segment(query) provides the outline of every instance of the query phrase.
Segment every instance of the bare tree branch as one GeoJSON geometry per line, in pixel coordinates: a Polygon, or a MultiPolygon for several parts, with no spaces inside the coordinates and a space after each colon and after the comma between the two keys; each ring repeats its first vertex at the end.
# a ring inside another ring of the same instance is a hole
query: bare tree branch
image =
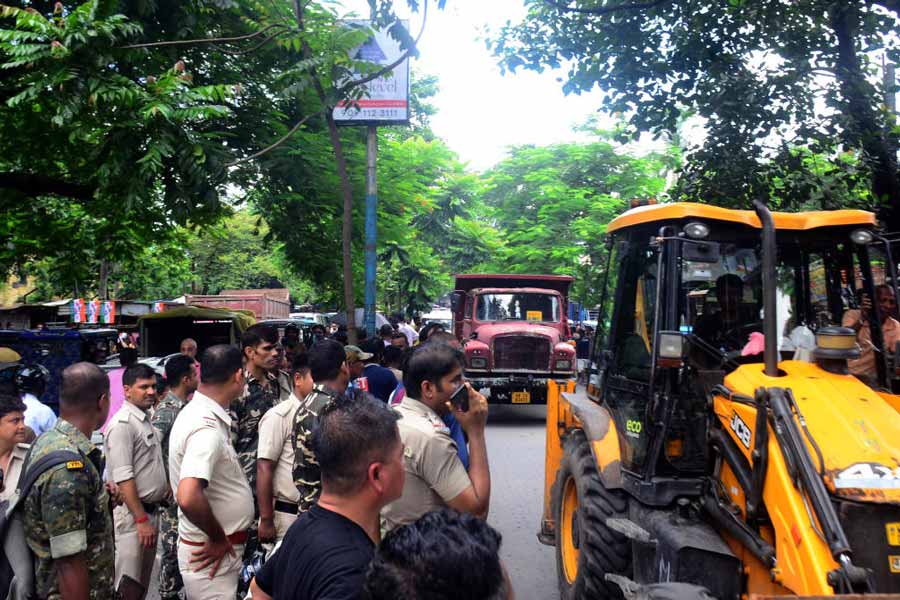
{"type": "Polygon", "coordinates": [[[222,48],[221,51],[227,54],[234,56],[249,54],[258,50],[267,44],[273,39],[286,33],[297,32],[293,29],[284,29],[275,32],[253,46],[251,48],[243,50],[230,50],[226,48],[222,48]]]}
{"type": "Polygon", "coordinates": [[[380,77],[394,69],[408,59],[412,52],[416,50],[418,44],[424,32],[427,20],[428,0],[424,0],[423,7],[423,19],[421,29],[410,47],[394,62],[372,73],[360,78],[352,80],[343,85],[336,90],[340,96],[352,88],[369,82],[380,77]]]}
{"type": "Polygon", "coordinates": [[[24,194],[29,197],[36,197],[44,195],[53,195],[82,200],[93,200],[95,188],[91,186],[30,173],[12,172],[0,173],[0,189],[13,189],[24,194]]]}
{"type": "Polygon", "coordinates": [[[585,14],[600,15],[607,14],[619,11],[638,10],[642,10],[654,8],[667,2],[670,0],[656,0],[648,2],[640,2],[607,6],[587,7],[575,7],[553,0],[544,0],[545,3],[558,9],[569,12],[573,12],[585,14]]]}
{"type": "MultiPolygon", "coordinates": [[[[180,40],[166,41],[127,45],[118,47],[121,49],[131,49],[144,48],[212,43],[232,43],[256,38],[272,29],[277,28],[281,30],[275,35],[279,35],[291,31],[297,31],[284,24],[276,23],[270,25],[251,34],[231,37],[207,38],[203,38],[187,40],[180,40]]],[[[264,41],[269,41],[274,35],[264,41]]]]}
{"type": "Polygon", "coordinates": [[[229,168],[257,158],[277,148],[287,141],[294,133],[299,130],[301,126],[311,118],[323,113],[321,111],[307,115],[299,120],[287,133],[270,145],[253,154],[236,160],[226,164],[225,167],[229,168]]]}

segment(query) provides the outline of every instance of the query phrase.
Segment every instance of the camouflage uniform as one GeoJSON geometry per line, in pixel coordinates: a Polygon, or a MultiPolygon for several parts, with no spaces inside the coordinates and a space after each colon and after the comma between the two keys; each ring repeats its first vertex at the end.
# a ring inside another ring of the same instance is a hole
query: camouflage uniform
{"type": "MultiPolygon", "coordinates": [[[[248,532],[248,538],[244,548],[243,558],[245,562],[253,557],[259,545],[257,536],[258,520],[258,502],[256,496],[256,467],[259,436],[258,428],[261,418],[268,410],[281,401],[281,387],[277,376],[267,372],[264,381],[260,381],[245,370],[245,384],[244,393],[231,404],[229,411],[232,420],[231,431],[233,444],[240,464],[247,478],[253,497],[254,517],[248,532]]],[[[247,586],[242,582],[237,589],[237,598],[243,598],[247,586]]]]}
{"type": "Polygon", "coordinates": [[[255,498],[256,480],[256,466],[258,442],[258,426],[261,418],[265,412],[280,402],[280,386],[277,377],[269,373],[265,374],[265,381],[261,381],[253,377],[249,372],[245,372],[246,382],[244,392],[238,399],[231,403],[229,412],[232,419],[232,434],[234,447],[255,498]]]}
{"type": "MultiPolygon", "coordinates": [[[[178,511],[177,503],[172,499],[168,507],[160,512],[159,536],[161,540],[160,573],[159,591],[161,600],[174,600],[179,598],[179,592],[183,587],[183,583],[179,569],[177,557],[178,523],[177,515],[178,511]]],[[[165,398],[157,405],[151,417],[151,423],[158,431],[162,446],[162,452],[168,475],[168,454],[170,433],[176,417],[185,404],[170,391],[165,398]]]]}
{"type": "Polygon", "coordinates": [[[309,441],[312,431],[321,412],[332,400],[342,396],[354,397],[366,393],[349,387],[344,394],[340,394],[328,388],[322,384],[316,384],[311,392],[302,402],[295,415],[293,428],[294,460],[293,476],[295,484],[300,494],[298,505],[298,512],[302,513],[308,511],[312,505],[316,503],[321,491],[320,469],[314,453],[309,446],[309,441]]]}
{"type": "Polygon", "coordinates": [[[115,597],[113,586],[114,572],[114,558],[113,529],[108,496],[101,475],[103,468],[101,453],[83,434],[61,417],[54,426],[34,442],[28,462],[35,461],[53,451],[64,450],[80,453],[86,458],[82,461],[75,461],[53,467],[39,477],[24,503],[23,517],[27,543],[36,556],[35,573],[38,597],[53,600],[61,598],[54,560],[82,553],[86,560],[90,582],[89,599],[104,600],[115,597]]]}

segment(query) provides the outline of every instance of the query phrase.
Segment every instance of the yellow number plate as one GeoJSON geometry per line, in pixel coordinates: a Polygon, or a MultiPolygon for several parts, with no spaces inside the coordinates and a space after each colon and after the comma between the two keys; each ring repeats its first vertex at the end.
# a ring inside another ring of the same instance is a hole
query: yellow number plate
{"type": "Polygon", "coordinates": [[[900,546],[900,522],[892,522],[886,524],[886,530],[887,534],[888,544],[892,546],[900,546]]]}
{"type": "Polygon", "coordinates": [[[521,404],[530,403],[530,392],[512,392],[511,402],[515,404],[521,404]]]}

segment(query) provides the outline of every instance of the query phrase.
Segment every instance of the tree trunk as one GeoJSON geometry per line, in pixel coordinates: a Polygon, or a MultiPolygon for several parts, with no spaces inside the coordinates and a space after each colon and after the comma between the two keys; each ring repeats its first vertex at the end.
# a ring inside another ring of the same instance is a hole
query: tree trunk
{"type": "Polygon", "coordinates": [[[326,117],[339,175],[343,202],[342,239],[343,274],[344,282],[344,300],[347,313],[347,319],[348,339],[350,344],[357,344],[355,316],[355,306],[352,261],[352,211],[353,205],[352,190],[347,170],[347,165],[337,127],[332,114],[329,110],[326,117]]]}
{"type": "MultiPolygon", "coordinates": [[[[342,145],[338,131],[327,96],[314,67],[311,67],[309,73],[318,97],[325,110],[325,116],[334,153],[339,177],[343,204],[342,235],[343,288],[347,320],[346,318],[348,340],[350,344],[357,344],[355,317],[355,307],[352,262],[352,192],[342,145]]],[[[293,4],[295,15],[301,35],[305,37],[305,26],[302,0],[294,0],[293,4]]],[[[304,59],[309,60],[312,56],[312,50],[304,37],[302,37],[302,48],[304,59]]]]}
{"type": "Polygon", "coordinates": [[[845,139],[848,145],[862,149],[871,174],[871,189],[879,204],[878,216],[889,231],[900,231],[900,181],[896,156],[896,148],[892,148],[879,121],[873,106],[875,91],[865,78],[855,44],[860,18],[859,4],[839,0],[832,5],[831,24],[838,42],[838,54],[835,72],[843,98],[847,106],[845,139]]]}

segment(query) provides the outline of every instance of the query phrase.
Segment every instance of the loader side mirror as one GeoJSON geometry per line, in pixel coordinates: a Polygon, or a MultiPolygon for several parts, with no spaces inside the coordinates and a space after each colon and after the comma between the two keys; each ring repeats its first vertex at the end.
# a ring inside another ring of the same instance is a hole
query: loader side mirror
{"type": "Polygon", "coordinates": [[[673,367],[677,368],[683,365],[687,347],[685,335],[678,331],[661,331],[658,336],[657,367],[673,367]]]}

